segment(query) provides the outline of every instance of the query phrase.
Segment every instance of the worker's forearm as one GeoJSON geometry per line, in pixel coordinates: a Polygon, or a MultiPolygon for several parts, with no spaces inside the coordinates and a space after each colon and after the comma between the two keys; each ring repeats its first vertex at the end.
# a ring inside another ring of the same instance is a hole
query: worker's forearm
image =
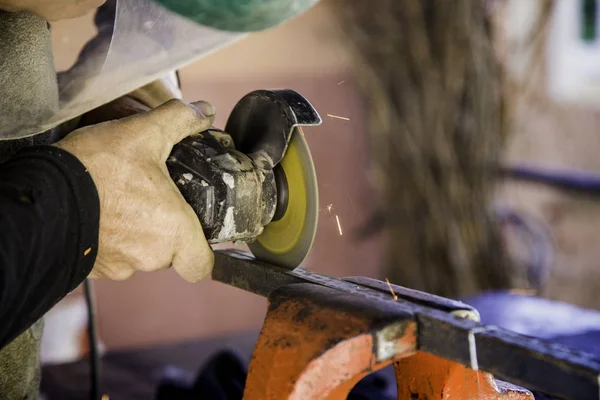
{"type": "Polygon", "coordinates": [[[4,346],[33,323],[86,278],[93,266],[97,251],[99,223],[99,205],[98,196],[94,183],[83,165],[72,155],[58,148],[45,146],[27,149],[9,161],[0,165],[0,322],[0,347],[4,346]]]}

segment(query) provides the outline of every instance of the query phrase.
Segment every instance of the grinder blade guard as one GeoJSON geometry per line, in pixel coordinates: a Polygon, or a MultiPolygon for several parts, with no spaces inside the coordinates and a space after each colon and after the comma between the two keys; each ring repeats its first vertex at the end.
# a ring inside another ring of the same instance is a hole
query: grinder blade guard
{"type": "Polygon", "coordinates": [[[248,243],[250,249],[258,259],[291,269],[297,267],[308,254],[316,232],[318,209],[318,198],[315,169],[301,127],[320,125],[321,119],[314,107],[301,95],[291,90],[260,90],[249,93],[238,102],[229,117],[225,130],[212,129],[190,136],[175,146],[167,162],[169,173],[184,197],[198,215],[207,240],[211,244],[234,241],[248,243]]]}

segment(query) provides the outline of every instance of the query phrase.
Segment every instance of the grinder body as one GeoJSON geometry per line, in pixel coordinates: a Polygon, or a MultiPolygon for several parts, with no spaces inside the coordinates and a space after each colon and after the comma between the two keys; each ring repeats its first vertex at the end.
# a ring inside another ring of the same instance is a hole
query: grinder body
{"type": "Polygon", "coordinates": [[[248,155],[236,150],[230,135],[222,131],[212,129],[186,138],[175,146],[167,162],[169,173],[184,197],[198,215],[208,243],[235,241],[249,242],[262,233],[263,229],[273,218],[277,203],[277,191],[274,173],[269,164],[260,159],[260,155],[248,155]]]}
{"type": "Polygon", "coordinates": [[[229,117],[225,130],[212,129],[192,135],[175,145],[167,161],[167,166],[171,177],[200,220],[207,240],[211,244],[223,242],[245,242],[259,259],[293,269],[300,264],[310,249],[315,235],[318,210],[316,178],[311,157],[300,127],[320,125],[321,118],[311,104],[302,96],[291,90],[260,90],[249,93],[238,102],[229,117]]]}

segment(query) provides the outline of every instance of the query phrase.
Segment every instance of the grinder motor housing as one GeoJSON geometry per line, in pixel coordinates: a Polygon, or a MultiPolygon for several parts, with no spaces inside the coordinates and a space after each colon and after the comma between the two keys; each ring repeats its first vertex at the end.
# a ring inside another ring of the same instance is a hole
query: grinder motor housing
{"type": "Polygon", "coordinates": [[[304,97],[292,90],[260,90],[249,93],[238,102],[230,115],[225,130],[211,129],[188,137],[175,146],[167,162],[169,173],[184,197],[198,215],[208,243],[239,241],[250,243],[262,233],[264,226],[277,219],[284,213],[287,206],[287,183],[285,175],[279,164],[284,156],[293,132],[297,127],[320,125],[321,118],[312,105],[304,97]]]}

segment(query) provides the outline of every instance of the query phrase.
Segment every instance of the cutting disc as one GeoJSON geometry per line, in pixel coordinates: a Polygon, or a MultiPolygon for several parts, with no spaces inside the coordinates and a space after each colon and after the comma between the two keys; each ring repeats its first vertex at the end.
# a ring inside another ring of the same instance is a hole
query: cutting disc
{"type": "Polygon", "coordinates": [[[308,145],[300,128],[296,127],[293,132],[286,152],[280,164],[287,180],[288,196],[287,208],[281,218],[266,225],[262,234],[255,241],[248,246],[257,259],[279,266],[290,269],[294,269],[300,265],[310,250],[316,233],[318,214],[318,194],[316,173],[308,145]]]}

